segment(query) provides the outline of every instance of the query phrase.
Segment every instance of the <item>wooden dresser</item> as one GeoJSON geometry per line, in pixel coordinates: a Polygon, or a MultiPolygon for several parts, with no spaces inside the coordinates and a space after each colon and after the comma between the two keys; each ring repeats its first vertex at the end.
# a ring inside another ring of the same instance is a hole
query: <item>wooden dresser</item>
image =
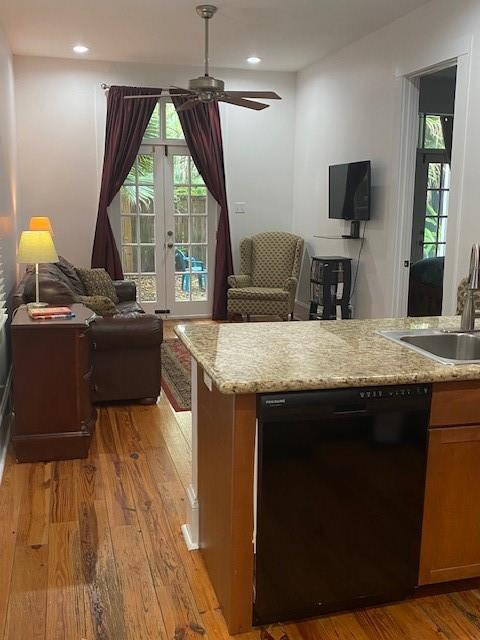
{"type": "Polygon", "coordinates": [[[25,305],[19,308],[12,322],[13,368],[14,372],[13,393],[15,418],[13,440],[17,462],[57,460],[86,457],[95,423],[96,411],[91,402],[91,381],[92,371],[90,350],[89,322],[94,316],[91,310],[80,304],[75,304],[71,306],[76,316],[71,319],[34,321],[29,317],[25,305]]]}

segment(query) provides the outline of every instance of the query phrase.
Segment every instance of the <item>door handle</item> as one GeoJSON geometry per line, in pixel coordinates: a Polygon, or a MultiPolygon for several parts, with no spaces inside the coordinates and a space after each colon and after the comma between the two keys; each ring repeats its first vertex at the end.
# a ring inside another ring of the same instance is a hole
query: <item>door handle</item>
{"type": "Polygon", "coordinates": [[[173,242],[168,242],[167,244],[167,248],[173,248],[174,244],[173,242]]]}

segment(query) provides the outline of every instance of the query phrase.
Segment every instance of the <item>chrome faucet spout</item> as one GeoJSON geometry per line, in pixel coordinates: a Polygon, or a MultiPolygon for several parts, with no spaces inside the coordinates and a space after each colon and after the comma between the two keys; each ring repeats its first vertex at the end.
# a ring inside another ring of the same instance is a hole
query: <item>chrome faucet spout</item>
{"type": "Polygon", "coordinates": [[[476,242],[472,247],[466,297],[461,320],[461,331],[472,331],[475,327],[475,316],[476,318],[475,307],[474,292],[480,289],[480,245],[476,242]]]}

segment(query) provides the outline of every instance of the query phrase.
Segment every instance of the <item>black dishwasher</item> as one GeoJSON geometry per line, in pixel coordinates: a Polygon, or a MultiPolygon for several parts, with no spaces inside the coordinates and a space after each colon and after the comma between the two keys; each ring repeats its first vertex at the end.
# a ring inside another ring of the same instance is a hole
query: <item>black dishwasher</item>
{"type": "Polygon", "coordinates": [[[255,560],[254,624],[259,624],[318,615],[324,613],[402,599],[412,593],[417,583],[426,462],[427,432],[431,398],[431,385],[397,386],[267,394],[258,397],[258,468],[255,560]]]}

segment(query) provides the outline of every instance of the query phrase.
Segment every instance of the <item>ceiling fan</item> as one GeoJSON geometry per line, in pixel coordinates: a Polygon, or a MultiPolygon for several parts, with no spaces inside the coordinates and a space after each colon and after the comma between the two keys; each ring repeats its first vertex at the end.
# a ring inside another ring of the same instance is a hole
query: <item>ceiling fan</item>
{"type": "MultiPolygon", "coordinates": [[[[256,110],[263,110],[271,105],[249,99],[252,98],[278,100],[282,98],[276,93],[271,91],[226,91],[223,81],[215,78],[209,74],[209,21],[217,11],[217,7],[213,5],[199,5],[196,9],[199,16],[205,21],[205,51],[204,60],[205,70],[204,75],[190,80],[188,89],[174,88],[180,90],[174,95],[189,98],[176,111],[185,111],[193,108],[199,103],[206,103],[216,101],[256,110]]],[[[170,97],[169,92],[156,95],[143,95],[125,96],[124,99],[137,99],[157,97],[162,98],[170,97]]]]}

